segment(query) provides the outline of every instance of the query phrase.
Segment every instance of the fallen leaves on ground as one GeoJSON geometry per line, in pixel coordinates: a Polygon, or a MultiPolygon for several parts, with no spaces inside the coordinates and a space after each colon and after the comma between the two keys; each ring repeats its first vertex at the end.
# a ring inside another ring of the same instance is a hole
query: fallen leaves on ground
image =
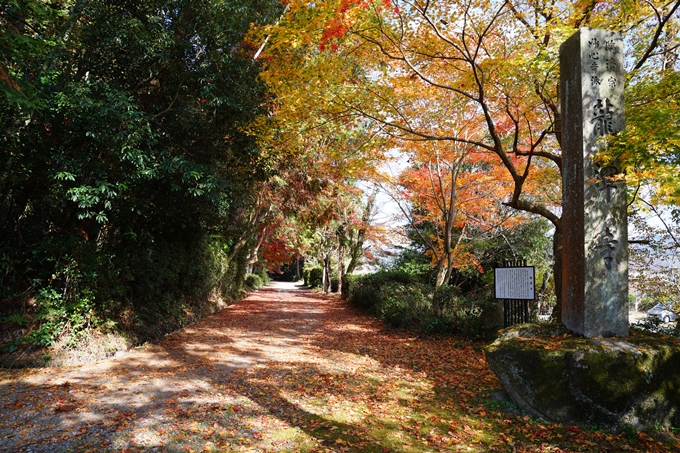
{"type": "Polygon", "coordinates": [[[498,382],[486,363],[481,345],[468,343],[452,337],[420,338],[408,333],[391,331],[334,296],[326,296],[280,283],[253,294],[240,303],[172,335],[159,344],[147,345],[105,361],[77,367],[4,371],[0,373],[0,451],[27,452],[276,452],[288,451],[327,452],[665,452],[680,451],[680,437],[672,432],[619,434],[549,423],[524,416],[504,397],[498,382]]]}

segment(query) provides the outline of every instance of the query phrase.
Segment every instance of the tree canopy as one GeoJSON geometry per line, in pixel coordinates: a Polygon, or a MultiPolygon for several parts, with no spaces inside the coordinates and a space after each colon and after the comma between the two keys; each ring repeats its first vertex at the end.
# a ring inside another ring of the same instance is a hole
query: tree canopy
{"type": "Polygon", "coordinates": [[[254,236],[246,220],[258,206],[257,186],[269,177],[272,157],[263,150],[252,130],[270,114],[272,99],[258,75],[260,70],[244,37],[252,22],[275,20],[282,8],[274,2],[190,0],[186,1],[75,1],[68,2],[12,1],[0,7],[0,75],[0,124],[4,134],[0,166],[0,258],[3,268],[1,298],[5,304],[21,303],[22,295],[38,293],[38,303],[56,322],[80,304],[96,305],[101,315],[114,311],[116,319],[133,324],[135,319],[119,319],[127,309],[135,316],[169,310],[181,303],[191,304],[210,293],[219,279],[219,250],[225,249],[235,263],[242,240],[254,236]]]}
{"type": "Polygon", "coordinates": [[[580,27],[595,27],[622,30],[626,37],[627,101],[628,130],[612,141],[611,153],[602,159],[619,159],[627,170],[632,195],[641,181],[655,184],[655,198],[672,203],[678,188],[676,155],[678,129],[667,125],[674,124],[677,70],[677,30],[679,1],[647,2],[643,5],[626,1],[571,2],[549,1],[488,1],[468,0],[449,2],[385,0],[371,2],[344,0],[313,4],[291,1],[287,13],[277,26],[265,29],[272,41],[281,43],[270,50],[274,68],[277,61],[290,61],[301,48],[313,56],[287,73],[289,94],[319,117],[361,121],[392,146],[407,150],[413,142],[446,142],[471,147],[494,156],[495,166],[504,169],[509,183],[500,198],[507,206],[544,218],[553,224],[556,292],[560,295],[561,199],[561,121],[557,90],[559,46],[580,27]],[[304,95],[295,96],[295,86],[302,88],[304,95]]]}
{"type": "Polygon", "coordinates": [[[50,332],[81,329],[110,318],[129,327],[169,312],[181,323],[183,309],[205,310],[199,300],[238,297],[246,272],[277,268],[303,254],[324,265],[327,278],[355,269],[368,239],[381,236],[371,221],[376,194],[363,194],[359,187],[382,183],[402,205],[412,243],[427,250],[439,286],[466,270],[484,271],[484,243],[503,238],[510,251],[514,230],[547,233],[546,223],[531,227],[538,217],[552,226],[556,294],[560,295],[561,197],[561,119],[557,93],[559,45],[580,27],[621,29],[626,37],[627,131],[607,139],[610,146],[600,159],[617,159],[625,169],[633,208],[679,203],[678,34],[678,0],[635,1],[483,0],[331,0],[323,2],[250,0],[36,1],[13,0],[0,5],[0,126],[3,132],[0,159],[0,308],[5,314],[19,310],[48,321],[43,344],[53,340],[50,332]],[[383,164],[396,156],[400,174],[387,177],[383,164]],[[80,312],[97,313],[92,319],[73,317],[80,312]]]}

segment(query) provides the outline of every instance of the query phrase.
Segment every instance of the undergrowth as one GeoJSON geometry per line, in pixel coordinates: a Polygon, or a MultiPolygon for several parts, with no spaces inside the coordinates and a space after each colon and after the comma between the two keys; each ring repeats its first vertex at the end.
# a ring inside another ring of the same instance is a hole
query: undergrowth
{"type": "Polygon", "coordinates": [[[265,284],[266,272],[250,275],[246,283],[245,257],[238,255],[232,264],[226,261],[225,247],[208,240],[195,244],[167,243],[156,243],[152,251],[147,248],[132,256],[124,272],[120,271],[122,265],[110,266],[105,262],[88,258],[86,249],[75,249],[73,255],[65,255],[52,262],[52,271],[49,278],[34,281],[34,286],[19,297],[5,299],[0,306],[0,367],[43,366],[47,364],[68,363],[73,356],[76,363],[83,356],[102,358],[129,347],[157,339],[202,317],[213,313],[227,304],[244,296],[243,286],[255,289],[265,284]]]}
{"type": "Polygon", "coordinates": [[[446,285],[435,288],[429,284],[423,283],[406,272],[397,270],[383,270],[374,274],[358,276],[345,276],[342,288],[343,296],[355,305],[360,307],[375,315],[389,325],[429,334],[457,334],[467,339],[481,339],[491,336],[495,326],[491,318],[494,302],[487,294],[463,294],[459,289],[446,285]]]}

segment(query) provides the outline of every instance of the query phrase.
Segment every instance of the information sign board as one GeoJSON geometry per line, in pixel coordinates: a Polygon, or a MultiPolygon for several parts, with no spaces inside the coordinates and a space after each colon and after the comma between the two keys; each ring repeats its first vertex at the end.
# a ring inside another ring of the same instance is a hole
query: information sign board
{"type": "Polygon", "coordinates": [[[525,300],[535,300],[535,270],[533,266],[526,267],[511,267],[495,268],[495,275],[494,286],[496,299],[525,300]]]}

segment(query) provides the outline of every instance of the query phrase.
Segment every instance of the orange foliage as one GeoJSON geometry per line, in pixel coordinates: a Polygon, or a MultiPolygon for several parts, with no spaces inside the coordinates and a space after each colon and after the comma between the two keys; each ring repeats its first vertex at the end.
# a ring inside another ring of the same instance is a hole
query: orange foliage
{"type": "Polygon", "coordinates": [[[431,257],[433,266],[443,266],[444,258],[450,257],[450,266],[457,269],[472,267],[482,272],[481,266],[465,242],[461,240],[464,231],[474,230],[486,233],[500,226],[511,227],[518,221],[515,217],[504,215],[499,205],[510,182],[504,171],[494,164],[494,157],[489,153],[478,152],[471,146],[457,145],[451,142],[420,142],[411,148],[413,165],[402,172],[399,178],[399,184],[403,189],[402,193],[413,207],[410,215],[413,228],[427,226],[429,249],[426,253],[431,257]]]}

